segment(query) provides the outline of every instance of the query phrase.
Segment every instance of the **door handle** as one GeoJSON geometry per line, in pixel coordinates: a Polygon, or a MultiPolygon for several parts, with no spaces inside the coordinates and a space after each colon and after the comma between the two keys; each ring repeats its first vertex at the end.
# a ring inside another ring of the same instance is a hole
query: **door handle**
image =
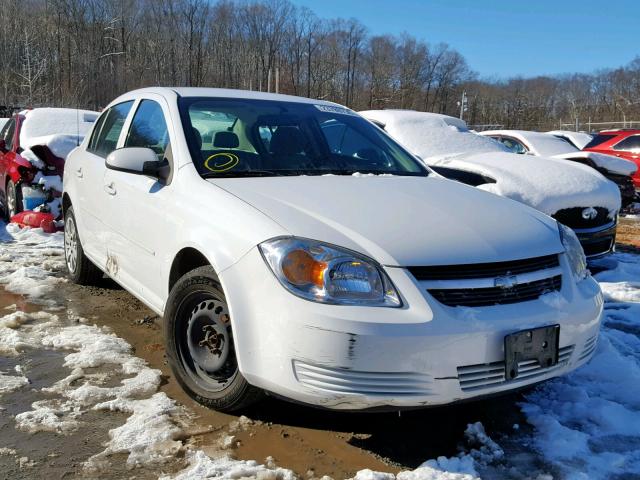
{"type": "Polygon", "coordinates": [[[80,168],[78,168],[75,172],[77,177],[79,178],[83,178],[83,174],[81,166],[80,168]]]}
{"type": "Polygon", "coordinates": [[[114,183],[115,182],[111,182],[111,183],[107,185],[106,183],[104,186],[104,190],[110,195],[114,195],[117,193],[116,190],[114,183]]]}

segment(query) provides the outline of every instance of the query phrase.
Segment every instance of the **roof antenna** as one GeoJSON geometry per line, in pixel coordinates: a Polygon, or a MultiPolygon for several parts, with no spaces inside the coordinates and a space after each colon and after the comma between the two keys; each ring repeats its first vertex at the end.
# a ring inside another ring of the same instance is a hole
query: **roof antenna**
{"type": "Polygon", "coordinates": [[[80,143],[79,126],[79,110],[78,105],[77,103],[76,113],[76,117],[77,123],[76,121],[77,129],[76,146],[78,147],[80,143]]]}

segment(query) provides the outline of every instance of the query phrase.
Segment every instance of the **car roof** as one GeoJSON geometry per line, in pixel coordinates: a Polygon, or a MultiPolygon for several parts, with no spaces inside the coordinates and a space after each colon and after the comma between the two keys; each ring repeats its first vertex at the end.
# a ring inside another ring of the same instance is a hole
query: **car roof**
{"type": "Polygon", "coordinates": [[[125,93],[110,103],[111,105],[127,99],[131,99],[146,94],[153,94],[160,95],[168,99],[173,99],[177,97],[196,97],[229,98],[263,100],[312,104],[338,106],[338,104],[328,101],[288,95],[237,89],[194,87],[149,87],[135,90],[125,93]]]}
{"type": "Polygon", "coordinates": [[[640,134],[640,129],[610,129],[608,130],[603,130],[598,133],[599,134],[609,134],[618,135],[629,135],[640,134]]]}

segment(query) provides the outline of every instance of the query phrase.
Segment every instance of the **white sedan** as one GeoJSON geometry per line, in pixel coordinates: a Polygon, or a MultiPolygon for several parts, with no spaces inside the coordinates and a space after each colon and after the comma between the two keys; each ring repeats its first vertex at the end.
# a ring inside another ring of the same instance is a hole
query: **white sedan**
{"type": "Polygon", "coordinates": [[[621,193],[623,208],[633,202],[635,198],[635,188],[631,177],[638,168],[634,162],[613,156],[594,152],[583,151],[561,138],[555,133],[546,133],[518,130],[492,130],[480,132],[480,134],[494,139],[502,143],[513,153],[557,158],[585,164],[595,169],[607,178],[617,184],[621,193]]]}
{"type": "Polygon", "coordinates": [[[334,409],[399,408],[445,404],[522,387],[569,372],[588,361],[595,349],[603,308],[602,292],[589,274],[581,246],[572,231],[534,209],[438,176],[374,125],[347,108],[324,101],[235,90],[153,88],[126,93],[107,106],[90,135],[68,158],[64,177],[65,255],[70,277],[78,283],[92,283],[106,273],[164,318],[167,357],[178,381],[193,398],[215,409],[238,410],[268,393],[301,402],[334,409]]]}
{"type": "Polygon", "coordinates": [[[469,131],[464,121],[450,116],[424,112],[392,110],[359,112],[364,116],[378,125],[420,158],[429,166],[444,176],[526,204],[543,212],[576,231],[588,258],[593,258],[607,254],[614,248],[617,217],[621,205],[619,191],[615,185],[593,169],[584,165],[546,157],[536,157],[528,161],[512,153],[499,142],[469,131]]]}

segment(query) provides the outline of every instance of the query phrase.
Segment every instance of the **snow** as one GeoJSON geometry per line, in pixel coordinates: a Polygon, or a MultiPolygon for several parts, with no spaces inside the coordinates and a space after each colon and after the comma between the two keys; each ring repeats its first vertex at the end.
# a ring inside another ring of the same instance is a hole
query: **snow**
{"type": "Polygon", "coordinates": [[[589,134],[584,132],[580,132],[561,130],[554,130],[546,133],[548,134],[568,139],[575,147],[581,150],[591,141],[593,137],[589,134]]]}
{"type": "Polygon", "coordinates": [[[561,155],[556,155],[556,158],[560,158],[570,160],[584,159],[589,160],[599,167],[617,174],[631,176],[638,168],[634,162],[610,155],[592,152],[577,151],[573,153],[561,155]]]}
{"type": "Polygon", "coordinates": [[[496,183],[483,184],[477,188],[518,201],[550,215],[564,208],[595,206],[606,208],[613,219],[621,207],[619,190],[616,185],[588,166],[552,158],[527,156],[510,153],[498,141],[469,132],[460,126],[460,120],[445,116],[421,112],[384,110],[361,112],[365,117],[385,124],[385,129],[388,133],[429,165],[447,167],[477,173],[495,179],[496,183]]]}
{"type": "Polygon", "coordinates": [[[45,169],[46,165],[37,155],[27,148],[20,153],[20,156],[29,162],[37,169],[45,169]]]}
{"type": "Polygon", "coordinates": [[[640,255],[616,254],[605,260],[607,265],[618,264],[596,275],[605,295],[605,318],[596,353],[590,363],[570,375],[549,382],[527,397],[527,401],[521,406],[529,423],[535,427],[532,446],[561,473],[561,478],[578,479],[608,479],[615,472],[617,478],[634,478],[640,475],[640,340],[640,255]]]}
{"type": "Polygon", "coordinates": [[[24,150],[37,145],[47,145],[55,155],[64,159],[68,154],[84,137],[91,129],[99,114],[93,111],[61,108],[39,108],[32,110],[26,110],[20,113],[26,117],[20,129],[20,145],[24,150]]]}
{"type": "Polygon", "coordinates": [[[0,118],[0,129],[2,129],[6,123],[11,119],[9,118],[0,118]]]}
{"type": "Polygon", "coordinates": [[[22,375],[11,375],[5,372],[0,371],[0,396],[4,393],[8,393],[16,390],[24,386],[29,384],[28,378],[22,375]]]}
{"type": "Polygon", "coordinates": [[[453,156],[457,154],[472,152],[505,152],[509,151],[502,144],[492,139],[484,137],[469,131],[464,121],[444,115],[423,112],[392,110],[373,110],[358,112],[366,118],[385,125],[384,130],[415,154],[424,159],[441,156],[453,156]]]}
{"type": "Polygon", "coordinates": [[[52,189],[62,193],[63,189],[62,180],[59,175],[49,176],[45,176],[42,172],[38,172],[34,178],[33,183],[37,184],[42,186],[44,190],[50,190],[52,189]]]}

